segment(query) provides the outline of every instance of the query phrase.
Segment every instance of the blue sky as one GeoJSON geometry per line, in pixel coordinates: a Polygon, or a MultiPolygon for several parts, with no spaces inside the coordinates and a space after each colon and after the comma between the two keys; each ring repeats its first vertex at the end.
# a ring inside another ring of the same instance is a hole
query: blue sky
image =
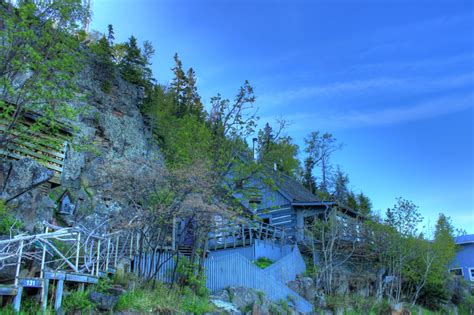
{"type": "Polygon", "coordinates": [[[451,217],[455,226],[474,234],[474,1],[268,1],[211,1],[93,0],[94,19],[90,28],[105,32],[107,24],[114,24],[117,41],[124,41],[132,34],[140,40],[150,40],[157,51],[152,66],[158,82],[167,83],[172,79],[173,55],[177,51],[185,67],[193,67],[197,73],[199,91],[205,103],[218,92],[230,99],[246,79],[254,86],[262,123],[282,117],[292,121],[287,131],[301,147],[306,134],[315,130],[331,132],[346,146],[332,160],[350,175],[350,188],[369,194],[376,210],[384,211],[395,203],[395,198],[401,196],[418,204],[427,224],[433,226],[440,211],[451,217]]]}

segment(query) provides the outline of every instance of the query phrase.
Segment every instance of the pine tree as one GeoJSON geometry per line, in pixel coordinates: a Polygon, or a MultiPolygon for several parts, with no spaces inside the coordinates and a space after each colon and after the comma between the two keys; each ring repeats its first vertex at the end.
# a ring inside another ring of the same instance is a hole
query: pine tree
{"type": "Polygon", "coordinates": [[[338,201],[344,204],[348,203],[347,202],[348,192],[348,187],[349,179],[348,175],[341,170],[339,166],[338,166],[336,171],[334,183],[334,198],[338,201]]]}
{"type": "Polygon", "coordinates": [[[202,103],[201,98],[197,91],[196,82],[196,75],[193,68],[189,68],[187,74],[185,84],[186,82],[184,93],[184,97],[186,112],[196,117],[203,122],[204,119],[204,108],[202,103]]]}
{"type": "Polygon", "coordinates": [[[177,53],[174,54],[175,67],[172,70],[174,74],[174,77],[171,84],[171,88],[174,93],[175,99],[175,109],[174,114],[178,117],[183,117],[186,113],[185,95],[186,91],[187,83],[187,78],[185,73],[183,69],[182,63],[177,53]]]}
{"type": "Polygon", "coordinates": [[[120,66],[122,77],[126,80],[132,83],[137,84],[142,84],[142,86],[144,82],[143,77],[143,70],[146,65],[140,48],[138,47],[137,40],[134,36],[131,36],[125,46],[125,54],[121,62],[120,66]]]}
{"type": "Polygon", "coordinates": [[[113,26],[114,25],[110,24],[108,26],[108,31],[107,40],[110,46],[114,45],[113,44],[114,39],[115,41],[113,26]]]}
{"type": "Polygon", "coordinates": [[[366,216],[370,214],[372,210],[372,203],[369,198],[369,197],[364,194],[365,193],[360,193],[357,197],[358,207],[360,214],[364,215],[366,216]]]}
{"type": "Polygon", "coordinates": [[[317,187],[315,179],[312,173],[314,167],[314,163],[313,158],[309,157],[307,158],[306,158],[304,162],[303,179],[303,184],[310,192],[315,193],[316,193],[316,187],[317,187]]]}

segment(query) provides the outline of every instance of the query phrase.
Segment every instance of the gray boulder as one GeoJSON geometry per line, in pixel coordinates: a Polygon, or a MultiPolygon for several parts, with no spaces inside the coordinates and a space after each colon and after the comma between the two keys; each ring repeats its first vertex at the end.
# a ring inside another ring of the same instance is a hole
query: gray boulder
{"type": "Polygon", "coordinates": [[[54,176],[54,172],[35,161],[29,158],[25,158],[17,161],[7,162],[2,163],[2,175],[3,179],[1,197],[3,199],[9,201],[45,182],[52,178],[54,176]]]}
{"type": "Polygon", "coordinates": [[[88,297],[91,302],[97,307],[97,309],[104,311],[110,311],[115,307],[118,302],[119,298],[119,296],[105,293],[97,292],[90,292],[88,297]]]}
{"type": "Polygon", "coordinates": [[[288,282],[288,284],[287,284],[289,288],[296,292],[304,298],[309,301],[312,301],[319,300],[320,296],[318,296],[318,291],[315,284],[313,279],[309,277],[304,277],[300,275],[297,275],[296,279],[293,281],[288,282]]]}

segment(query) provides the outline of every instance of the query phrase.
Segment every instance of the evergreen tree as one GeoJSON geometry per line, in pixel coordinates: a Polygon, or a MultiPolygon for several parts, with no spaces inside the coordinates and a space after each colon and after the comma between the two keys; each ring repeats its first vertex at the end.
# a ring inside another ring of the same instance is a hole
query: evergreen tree
{"type": "Polygon", "coordinates": [[[364,194],[365,193],[361,193],[358,195],[357,196],[358,210],[361,215],[367,216],[371,213],[372,209],[372,203],[369,198],[369,197],[364,194]]]}
{"type": "Polygon", "coordinates": [[[113,29],[113,25],[111,24],[109,24],[108,27],[108,31],[107,40],[110,46],[113,46],[113,41],[115,40],[115,36],[114,36],[115,34],[113,29]]]}
{"type": "Polygon", "coordinates": [[[174,77],[171,84],[171,88],[174,94],[175,102],[175,109],[174,114],[178,117],[183,117],[186,113],[186,105],[185,96],[187,84],[187,78],[185,73],[183,69],[182,63],[177,53],[175,53],[174,57],[175,65],[172,69],[173,73],[174,73],[174,77]]]}
{"type": "Polygon", "coordinates": [[[141,49],[138,47],[137,40],[134,36],[130,36],[129,41],[125,45],[125,53],[121,61],[120,68],[122,76],[124,79],[134,84],[145,85],[144,75],[144,71],[146,66],[146,62],[144,57],[143,57],[141,49]]]}
{"type": "Polygon", "coordinates": [[[193,68],[189,68],[187,74],[185,83],[186,83],[184,92],[184,96],[186,112],[194,116],[200,120],[204,120],[205,113],[204,112],[204,108],[202,103],[201,98],[197,91],[196,80],[196,75],[193,68]]]}
{"type": "Polygon", "coordinates": [[[271,169],[273,169],[276,163],[277,170],[296,178],[301,171],[300,163],[297,157],[299,147],[295,144],[290,136],[280,137],[281,132],[284,127],[285,123],[281,122],[280,130],[275,134],[273,129],[268,122],[266,123],[263,129],[259,130],[257,139],[258,145],[258,160],[261,164],[266,166],[271,169]]]}
{"type": "Polygon", "coordinates": [[[356,195],[355,196],[354,192],[350,191],[347,196],[347,206],[351,209],[357,212],[360,212],[359,205],[356,195]]]}
{"type": "Polygon", "coordinates": [[[336,172],[334,182],[334,196],[335,200],[340,202],[344,204],[347,204],[348,194],[348,189],[349,179],[348,175],[341,170],[339,166],[338,165],[336,172]]]}
{"type": "Polygon", "coordinates": [[[307,157],[304,161],[303,180],[303,185],[310,191],[314,194],[315,192],[316,194],[316,189],[317,187],[315,179],[312,173],[314,168],[314,161],[311,157],[307,157]]]}

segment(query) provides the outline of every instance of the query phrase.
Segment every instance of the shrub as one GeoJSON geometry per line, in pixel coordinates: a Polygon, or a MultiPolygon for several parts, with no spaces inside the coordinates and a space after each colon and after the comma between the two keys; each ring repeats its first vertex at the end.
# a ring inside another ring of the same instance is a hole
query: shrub
{"type": "Polygon", "coordinates": [[[9,234],[11,228],[16,229],[17,229],[21,228],[22,224],[10,213],[9,214],[9,209],[4,200],[0,200],[0,235],[9,234]]]}
{"type": "Polygon", "coordinates": [[[207,296],[198,296],[190,287],[180,288],[169,288],[159,282],[153,290],[151,287],[144,287],[128,292],[121,296],[116,307],[117,311],[136,311],[146,313],[173,313],[184,312],[197,314],[201,314],[213,311],[214,307],[209,302],[207,296]]]}
{"type": "Polygon", "coordinates": [[[75,291],[65,296],[62,302],[62,307],[66,313],[82,312],[83,311],[91,310],[95,307],[88,297],[89,291],[75,291]]]}

